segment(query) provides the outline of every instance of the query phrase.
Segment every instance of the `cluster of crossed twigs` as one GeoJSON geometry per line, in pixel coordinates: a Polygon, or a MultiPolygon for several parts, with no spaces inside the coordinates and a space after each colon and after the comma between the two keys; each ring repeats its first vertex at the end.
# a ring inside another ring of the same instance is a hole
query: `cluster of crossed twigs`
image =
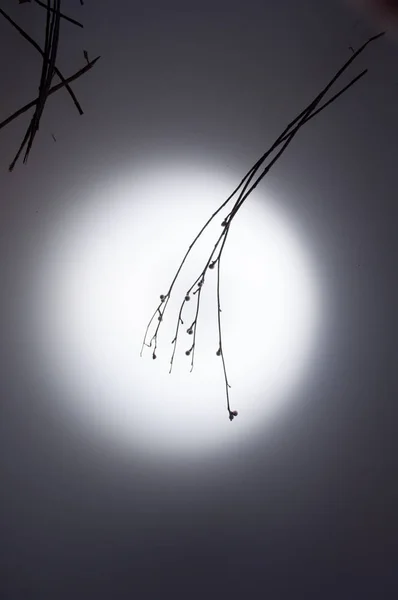
{"type": "Polygon", "coordinates": [[[352,49],[352,55],[331,79],[323,89],[307,107],[292,121],[288,125],[267,151],[260,158],[248,172],[233,192],[210,217],[193,240],[185,254],[172,280],[168,291],[160,296],[160,301],[147,326],[144,337],[141,350],[141,357],[145,346],[152,348],[152,358],[156,359],[159,332],[172,291],[191,250],[208,226],[213,220],[237,194],[233,207],[221,223],[222,229],[199,275],[188,289],[179,309],[170,363],[170,374],[172,370],[180,328],[184,323],[182,318],[184,307],[190,300],[192,296],[196,296],[196,308],[194,320],[187,329],[187,333],[192,336],[192,345],[185,351],[186,355],[191,357],[191,372],[194,365],[195,347],[201,296],[208,271],[216,268],[217,276],[218,347],[216,354],[221,357],[224,376],[228,416],[231,421],[238,415],[237,411],[231,409],[229,394],[230,385],[228,379],[222,339],[220,289],[220,272],[221,260],[232,222],[234,218],[245,201],[285,151],[300,129],[318,114],[328,107],[367,73],[367,69],[362,71],[340,90],[327,100],[324,100],[327,93],[356,58],[366,47],[370,43],[384,35],[384,31],[370,38],[356,51],[352,49]],[[153,333],[149,334],[150,327],[157,318],[157,323],[153,333]],[[268,164],[263,165],[269,159],[268,164]],[[275,152],[274,157],[270,157],[275,152]]]}
{"type": "MultiPolygon", "coordinates": [[[[20,156],[25,148],[23,162],[26,163],[33,144],[48,97],[63,87],[67,90],[80,115],[82,115],[83,111],[79,102],[69,84],[91,69],[100,57],[90,61],[85,50],[84,55],[87,64],[81,69],[68,78],[64,77],[56,65],[57,54],[60,34],[60,25],[62,20],[82,28],[83,26],[80,22],[67,16],[61,12],[61,0],[48,0],[44,2],[40,0],[33,0],[34,3],[46,10],[45,38],[43,50],[4,10],[0,8],[0,13],[20,34],[26,40],[42,55],[42,68],[39,86],[39,93],[38,97],[15,112],[0,123],[0,129],[4,127],[31,108],[34,108],[34,112],[24,137],[14,158],[9,166],[9,171],[13,170],[20,156]],[[52,81],[56,74],[61,82],[52,86],[52,81]]],[[[31,2],[31,0],[19,0],[20,4],[31,2]]],[[[84,4],[83,0],[80,0],[80,5],[84,4]]]]}

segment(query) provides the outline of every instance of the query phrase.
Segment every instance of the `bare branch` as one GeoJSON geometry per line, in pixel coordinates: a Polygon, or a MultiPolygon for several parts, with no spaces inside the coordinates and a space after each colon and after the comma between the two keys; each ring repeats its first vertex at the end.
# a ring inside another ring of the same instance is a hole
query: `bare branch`
{"type": "MultiPolygon", "coordinates": [[[[37,98],[30,102],[19,109],[2,122],[0,122],[0,129],[4,127],[36,105],[38,102],[39,98],[37,98]]],[[[80,77],[85,73],[89,71],[100,58],[100,56],[98,56],[78,71],[66,79],[66,82],[69,84],[80,77]]],[[[65,87],[65,83],[61,82],[62,83],[57,84],[50,88],[48,92],[48,96],[53,94],[64,87],[65,87]]]]}
{"type": "Polygon", "coordinates": [[[321,104],[328,92],[356,58],[369,44],[384,35],[384,32],[370,38],[350,57],[306,108],[287,125],[281,134],[248,172],[233,192],[209,218],[189,246],[172,280],[167,294],[161,297],[162,301],[157,310],[161,316],[149,344],[146,341],[150,327],[157,313],[156,311],[149,322],[146,330],[141,351],[141,356],[144,346],[154,343],[157,348],[159,330],[174,286],[193,247],[214,218],[225,208],[235,195],[238,195],[231,210],[222,223],[223,231],[218,237],[204,268],[188,291],[180,307],[175,334],[173,341],[174,345],[170,365],[170,373],[173,365],[180,325],[182,321],[182,314],[185,303],[189,301],[191,292],[197,295],[197,303],[195,320],[187,331],[194,335],[193,343],[190,349],[186,351],[187,356],[192,353],[191,366],[192,371],[196,338],[197,320],[199,312],[201,292],[207,269],[213,269],[217,263],[217,314],[219,347],[216,354],[221,357],[224,376],[228,416],[231,421],[238,415],[237,411],[231,410],[229,394],[230,385],[228,379],[223,344],[221,317],[220,279],[221,260],[230,229],[232,221],[245,201],[282,155],[293,140],[300,129],[317,115],[328,107],[365,75],[367,70],[363,71],[330,98],[321,104]],[[268,158],[268,164],[263,165],[268,158]]]}
{"type": "MultiPolygon", "coordinates": [[[[81,28],[84,28],[83,24],[78,21],[74,19],[69,17],[62,13],[60,13],[60,17],[69,22],[81,28]]],[[[52,11],[55,9],[51,8],[48,8],[46,4],[40,0],[34,0],[34,2],[40,6],[45,8],[47,10],[52,11]]]]}
{"type": "MultiPolygon", "coordinates": [[[[41,54],[44,60],[48,62],[49,60],[45,53],[35,41],[16,23],[0,8],[0,13],[21,35],[25,39],[41,54]]],[[[54,69],[59,78],[60,78],[71,97],[77,109],[81,115],[84,113],[75,95],[64,78],[62,74],[55,66],[54,69]]]]}
{"type": "MultiPolygon", "coordinates": [[[[29,138],[27,142],[27,147],[24,157],[24,163],[26,163],[36,134],[39,128],[40,121],[43,113],[48,94],[54,74],[56,68],[55,63],[57,54],[59,38],[60,18],[60,0],[53,0],[54,4],[53,11],[48,10],[47,15],[45,50],[43,57],[42,73],[39,90],[39,100],[36,106],[29,128],[29,138]]],[[[21,147],[22,150],[25,141],[23,141],[21,147]]],[[[9,169],[13,169],[13,162],[9,169]]],[[[49,8],[51,0],[48,0],[49,8]]]]}
{"type": "MultiPolygon", "coordinates": [[[[227,409],[229,415],[229,419],[232,421],[235,416],[237,416],[237,411],[232,411],[230,406],[229,391],[230,385],[228,379],[222,341],[221,310],[220,282],[220,258],[217,262],[217,307],[218,329],[219,345],[216,355],[221,356],[222,362],[223,370],[225,386],[227,409]]],[[[224,239],[226,240],[226,235],[224,239]]]]}

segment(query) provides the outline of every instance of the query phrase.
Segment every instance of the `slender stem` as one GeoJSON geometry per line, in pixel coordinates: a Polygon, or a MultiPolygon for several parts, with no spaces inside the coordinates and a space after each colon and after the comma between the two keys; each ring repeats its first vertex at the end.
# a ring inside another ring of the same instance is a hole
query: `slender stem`
{"type": "Polygon", "coordinates": [[[55,63],[57,54],[59,37],[60,15],[60,0],[53,0],[53,6],[51,6],[51,0],[48,0],[47,8],[48,7],[46,23],[44,51],[40,50],[43,60],[39,89],[39,95],[35,110],[27,131],[22,141],[15,157],[8,170],[12,171],[25,145],[27,146],[24,157],[24,163],[26,163],[36,134],[39,128],[40,121],[42,116],[53,76],[56,68],[55,63]],[[53,8],[52,12],[49,8],[53,8]]]}
{"type": "MultiPolygon", "coordinates": [[[[247,173],[232,193],[211,216],[205,223],[188,248],[173,278],[163,303],[162,318],[159,322],[149,344],[146,341],[150,326],[156,314],[156,311],[149,322],[145,334],[141,354],[145,345],[151,346],[154,340],[156,348],[159,328],[175,283],[193,247],[211,222],[231,200],[239,192],[231,211],[223,221],[223,231],[219,236],[207,262],[201,274],[188,291],[188,295],[198,282],[202,282],[198,289],[193,293],[198,293],[196,315],[194,322],[194,341],[189,353],[194,353],[197,322],[202,287],[207,269],[217,262],[217,299],[219,347],[217,354],[221,356],[223,369],[226,393],[227,409],[231,421],[238,413],[230,410],[229,385],[222,340],[220,286],[220,276],[221,260],[232,221],[245,201],[286,150],[301,128],[313,118],[328,107],[365,75],[368,70],[364,70],[322,105],[321,102],[334,84],[368,44],[384,35],[382,32],[370,38],[350,57],[306,108],[287,125],[281,134],[247,173]],[[265,162],[279,146],[281,146],[264,168],[260,171],[265,162]],[[213,257],[221,242],[221,246],[215,261],[213,257]]],[[[180,308],[176,329],[175,336],[172,342],[174,346],[171,361],[170,372],[172,367],[175,355],[180,323],[182,323],[182,313],[185,303],[185,299],[180,308]]],[[[192,356],[191,367],[192,371],[194,357],[192,356]]],[[[160,304],[157,311],[160,311],[160,304]]]]}
{"type": "Polygon", "coordinates": [[[172,341],[173,347],[170,363],[169,373],[173,372],[172,371],[177,344],[180,324],[183,324],[182,317],[182,313],[185,302],[185,300],[184,300],[181,305],[178,316],[175,334],[175,336],[172,341]]]}
{"type": "MultiPolygon", "coordinates": [[[[74,19],[69,17],[62,13],[60,13],[60,17],[69,22],[81,28],[84,28],[83,24],[78,21],[74,19]]],[[[48,9],[47,5],[43,2],[40,0],[34,0],[34,2],[40,6],[45,8],[47,10],[53,11],[54,9],[52,8],[48,9]]]]}
{"type": "MultiPolygon", "coordinates": [[[[0,13],[21,35],[25,39],[45,58],[45,53],[35,41],[16,23],[6,14],[4,10],[0,8],[0,13]]],[[[80,114],[83,114],[83,111],[74,93],[69,86],[59,69],[55,67],[55,71],[63,83],[65,87],[72,99],[76,107],[80,114]]]]}
{"type": "Polygon", "coordinates": [[[30,134],[29,140],[27,144],[27,148],[25,152],[24,161],[26,163],[36,134],[39,128],[40,121],[42,116],[53,76],[55,71],[55,63],[57,54],[59,38],[60,18],[60,0],[54,0],[53,11],[48,10],[47,15],[48,19],[52,14],[49,31],[46,37],[46,51],[43,59],[42,74],[39,91],[39,96],[40,100],[36,106],[36,109],[31,121],[30,134]]]}
{"type": "Polygon", "coordinates": [[[192,372],[194,367],[194,361],[196,345],[197,330],[198,318],[200,306],[200,301],[202,289],[202,285],[198,290],[196,308],[195,319],[193,325],[193,343],[191,349],[191,367],[190,371],[192,372]]]}
{"type": "Polygon", "coordinates": [[[233,416],[230,405],[229,392],[230,385],[229,385],[227,373],[224,353],[222,341],[221,312],[220,285],[220,260],[218,260],[217,265],[217,306],[218,328],[219,346],[218,353],[220,353],[222,362],[224,378],[225,386],[226,398],[227,410],[229,414],[230,419],[232,420],[233,416]]]}
{"type": "MultiPolygon", "coordinates": [[[[39,98],[37,98],[30,102],[19,109],[7,118],[0,123],[0,129],[4,127],[36,105],[38,102],[39,98]]],[[[98,56],[82,68],[72,75],[65,80],[68,84],[72,82],[77,79],[85,73],[89,71],[100,58],[100,56],[98,56]]],[[[66,83],[62,82],[51,87],[48,92],[48,97],[64,87],[66,83]]]]}

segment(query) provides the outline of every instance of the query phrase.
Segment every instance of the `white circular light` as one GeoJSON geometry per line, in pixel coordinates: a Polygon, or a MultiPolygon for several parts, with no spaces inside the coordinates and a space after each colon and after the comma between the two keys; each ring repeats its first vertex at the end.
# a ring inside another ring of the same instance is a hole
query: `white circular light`
{"type": "Polygon", "coordinates": [[[46,259],[43,271],[46,292],[41,295],[41,322],[45,323],[45,358],[58,388],[64,390],[62,408],[92,435],[100,436],[120,450],[156,458],[183,459],[229,449],[251,439],[293,394],[309,365],[319,320],[319,294],[315,284],[314,266],[288,220],[271,200],[257,192],[248,200],[232,224],[221,265],[221,296],[223,344],[230,385],[231,408],[240,412],[231,424],[228,418],[221,358],[216,355],[218,347],[216,286],[216,270],[208,271],[203,289],[199,314],[194,368],[190,374],[190,358],[184,354],[193,341],[186,331],[194,318],[196,297],[186,304],[172,374],[169,366],[179,307],[186,291],[200,273],[221,230],[221,222],[228,209],[218,217],[194,249],[177,281],[160,328],[156,361],[148,348],[140,359],[141,344],[148,320],[158,304],[160,294],[165,294],[187,248],[203,224],[233,189],[233,184],[214,170],[178,163],[134,172],[94,192],[79,208],[73,208],[53,234],[51,259],[46,259]]]}

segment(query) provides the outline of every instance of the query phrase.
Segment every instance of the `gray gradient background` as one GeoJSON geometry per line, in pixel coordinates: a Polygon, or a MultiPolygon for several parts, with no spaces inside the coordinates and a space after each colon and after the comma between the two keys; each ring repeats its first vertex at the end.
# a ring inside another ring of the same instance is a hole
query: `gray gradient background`
{"type": "MultiPolygon", "coordinates": [[[[328,339],[320,343],[308,385],[286,419],[267,438],[254,440],[239,457],[184,469],[157,471],[138,461],[117,461],[48,409],[50,385],[36,367],[30,293],[47,239],[66,205],[83,204],[91,183],[152,154],[213,157],[243,175],[291,119],[312,97],[354,48],[377,29],[341,2],[283,0],[256,2],[221,1],[87,2],[83,10],[71,0],[64,7],[87,25],[83,32],[64,24],[59,65],[67,75],[82,65],[82,48],[103,57],[96,67],[73,86],[87,114],[79,118],[65,93],[51,97],[28,166],[19,165],[11,176],[6,170],[28,121],[22,118],[1,132],[0,144],[1,402],[0,440],[1,497],[1,587],[3,599],[176,598],[395,598],[398,591],[397,376],[396,308],[397,304],[397,262],[398,44],[390,39],[374,45],[358,63],[371,71],[348,95],[304,130],[272,172],[270,181],[307,235],[331,294],[328,339]]],[[[1,117],[30,100],[37,87],[40,59],[5,21],[0,21],[1,117]]],[[[16,7],[13,0],[1,2],[39,40],[43,15],[35,6],[16,7]]]]}

